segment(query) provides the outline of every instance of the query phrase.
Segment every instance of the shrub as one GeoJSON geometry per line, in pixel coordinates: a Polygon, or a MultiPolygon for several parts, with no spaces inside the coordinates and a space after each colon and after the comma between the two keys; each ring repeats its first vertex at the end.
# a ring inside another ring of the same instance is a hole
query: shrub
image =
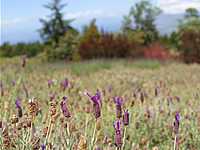
{"type": "Polygon", "coordinates": [[[144,57],[149,58],[155,58],[160,60],[161,61],[166,60],[171,58],[171,57],[168,51],[165,51],[165,46],[164,44],[160,45],[159,43],[154,43],[156,44],[149,44],[148,46],[144,51],[144,57]]]}
{"type": "Polygon", "coordinates": [[[185,63],[192,63],[197,62],[195,63],[200,63],[200,33],[196,32],[196,33],[194,32],[188,31],[184,33],[181,37],[181,43],[178,48],[179,48],[181,58],[182,58],[185,63]]]}

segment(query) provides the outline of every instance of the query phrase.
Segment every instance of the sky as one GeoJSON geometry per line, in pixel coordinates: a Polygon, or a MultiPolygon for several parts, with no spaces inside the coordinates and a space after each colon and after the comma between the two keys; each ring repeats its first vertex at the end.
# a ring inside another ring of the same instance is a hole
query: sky
{"type": "MultiPolygon", "coordinates": [[[[38,30],[43,26],[39,21],[40,18],[47,19],[47,17],[51,12],[47,9],[43,7],[43,5],[53,1],[51,0],[1,0],[1,37],[0,39],[1,43],[8,42],[12,44],[16,44],[18,42],[30,42],[37,41],[41,40],[38,30]]],[[[136,2],[140,2],[140,0],[62,0],[62,3],[67,3],[67,5],[62,11],[64,15],[64,19],[74,19],[74,21],[70,24],[81,32],[83,28],[83,25],[89,25],[90,21],[94,18],[96,18],[96,23],[99,29],[103,27],[105,31],[109,32],[113,32],[120,29],[123,18],[124,15],[128,15],[130,9],[136,2]]],[[[178,24],[177,20],[183,18],[183,15],[186,9],[190,7],[196,8],[199,12],[200,6],[200,0],[152,0],[151,3],[155,6],[159,7],[164,11],[157,18],[156,23],[157,27],[161,34],[169,34],[175,29],[178,24]]]]}

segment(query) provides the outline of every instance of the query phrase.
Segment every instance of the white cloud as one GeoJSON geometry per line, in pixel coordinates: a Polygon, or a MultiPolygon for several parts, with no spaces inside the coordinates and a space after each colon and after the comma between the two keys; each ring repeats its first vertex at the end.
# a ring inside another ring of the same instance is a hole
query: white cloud
{"type": "Polygon", "coordinates": [[[0,24],[1,22],[1,25],[5,25],[12,24],[19,23],[27,21],[27,19],[23,18],[12,18],[14,19],[6,20],[1,20],[0,24]]]}
{"type": "Polygon", "coordinates": [[[200,6],[200,1],[198,0],[158,0],[157,2],[157,6],[161,8],[162,9],[164,13],[169,14],[179,14],[184,13],[186,9],[190,7],[195,8],[198,10],[199,10],[200,6]]]}
{"type": "Polygon", "coordinates": [[[83,18],[89,18],[104,17],[102,16],[106,17],[110,17],[117,16],[113,13],[107,12],[109,13],[102,11],[104,10],[96,10],[90,11],[92,10],[87,10],[85,11],[81,11],[72,13],[68,13],[64,15],[65,20],[66,19],[70,19],[83,18]]]}

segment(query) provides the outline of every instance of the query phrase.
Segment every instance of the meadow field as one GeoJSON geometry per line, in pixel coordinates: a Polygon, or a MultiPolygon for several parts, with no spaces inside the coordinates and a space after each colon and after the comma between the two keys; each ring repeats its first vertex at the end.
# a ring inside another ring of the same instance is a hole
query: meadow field
{"type": "Polygon", "coordinates": [[[11,59],[5,58],[1,58],[1,80],[0,84],[1,88],[0,109],[0,149],[15,149],[19,150],[32,149],[81,150],[112,150],[116,149],[127,150],[169,150],[173,149],[188,150],[200,150],[200,65],[196,64],[187,65],[180,62],[160,62],[156,60],[146,60],[104,59],[73,62],[69,61],[65,62],[43,63],[30,58],[23,62],[19,57],[11,59]],[[178,122],[178,129],[174,126],[178,122]]]}

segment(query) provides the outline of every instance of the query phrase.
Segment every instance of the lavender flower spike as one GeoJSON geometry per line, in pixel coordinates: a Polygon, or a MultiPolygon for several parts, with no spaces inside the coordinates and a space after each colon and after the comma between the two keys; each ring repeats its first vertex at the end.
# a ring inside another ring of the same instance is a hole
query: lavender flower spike
{"type": "Polygon", "coordinates": [[[179,114],[177,112],[175,115],[174,129],[174,131],[175,135],[178,131],[179,129],[179,114]]]}
{"type": "Polygon", "coordinates": [[[71,115],[69,109],[66,107],[65,102],[67,99],[66,97],[63,97],[61,102],[60,103],[63,114],[65,117],[70,118],[71,115]]]}
{"type": "Polygon", "coordinates": [[[43,150],[45,150],[45,147],[43,143],[40,144],[40,149],[43,150]]]}
{"type": "Polygon", "coordinates": [[[25,67],[26,61],[25,62],[27,55],[26,54],[24,55],[22,55],[22,67],[25,67]]]}
{"type": "Polygon", "coordinates": [[[22,117],[22,110],[20,104],[20,100],[16,100],[15,103],[18,109],[18,117],[22,117]]]}
{"type": "Polygon", "coordinates": [[[115,127],[115,122],[113,122],[113,126],[115,129],[116,130],[114,138],[114,143],[116,147],[121,147],[122,145],[122,140],[120,139],[122,139],[120,131],[123,125],[123,121],[120,128],[119,125],[119,119],[117,119],[117,122],[115,127]]]}
{"type": "Polygon", "coordinates": [[[101,113],[101,111],[98,101],[101,101],[100,95],[102,94],[100,92],[97,88],[97,91],[93,97],[89,92],[86,91],[87,94],[93,102],[93,114],[95,118],[96,118],[100,117],[101,113]]]}
{"type": "Polygon", "coordinates": [[[128,108],[126,111],[124,108],[124,112],[123,119],[124,125],[129,125],[129,117],[128,108]]]}
{"type": "Polygon", "coordinates": [[[121,102],[121,98],[118,98],[118,100],[115,96],[114,98],[117,104],[116,107],[116,112],[117,118],[121,118],[122,117],[122,113],[121,102]]]}

